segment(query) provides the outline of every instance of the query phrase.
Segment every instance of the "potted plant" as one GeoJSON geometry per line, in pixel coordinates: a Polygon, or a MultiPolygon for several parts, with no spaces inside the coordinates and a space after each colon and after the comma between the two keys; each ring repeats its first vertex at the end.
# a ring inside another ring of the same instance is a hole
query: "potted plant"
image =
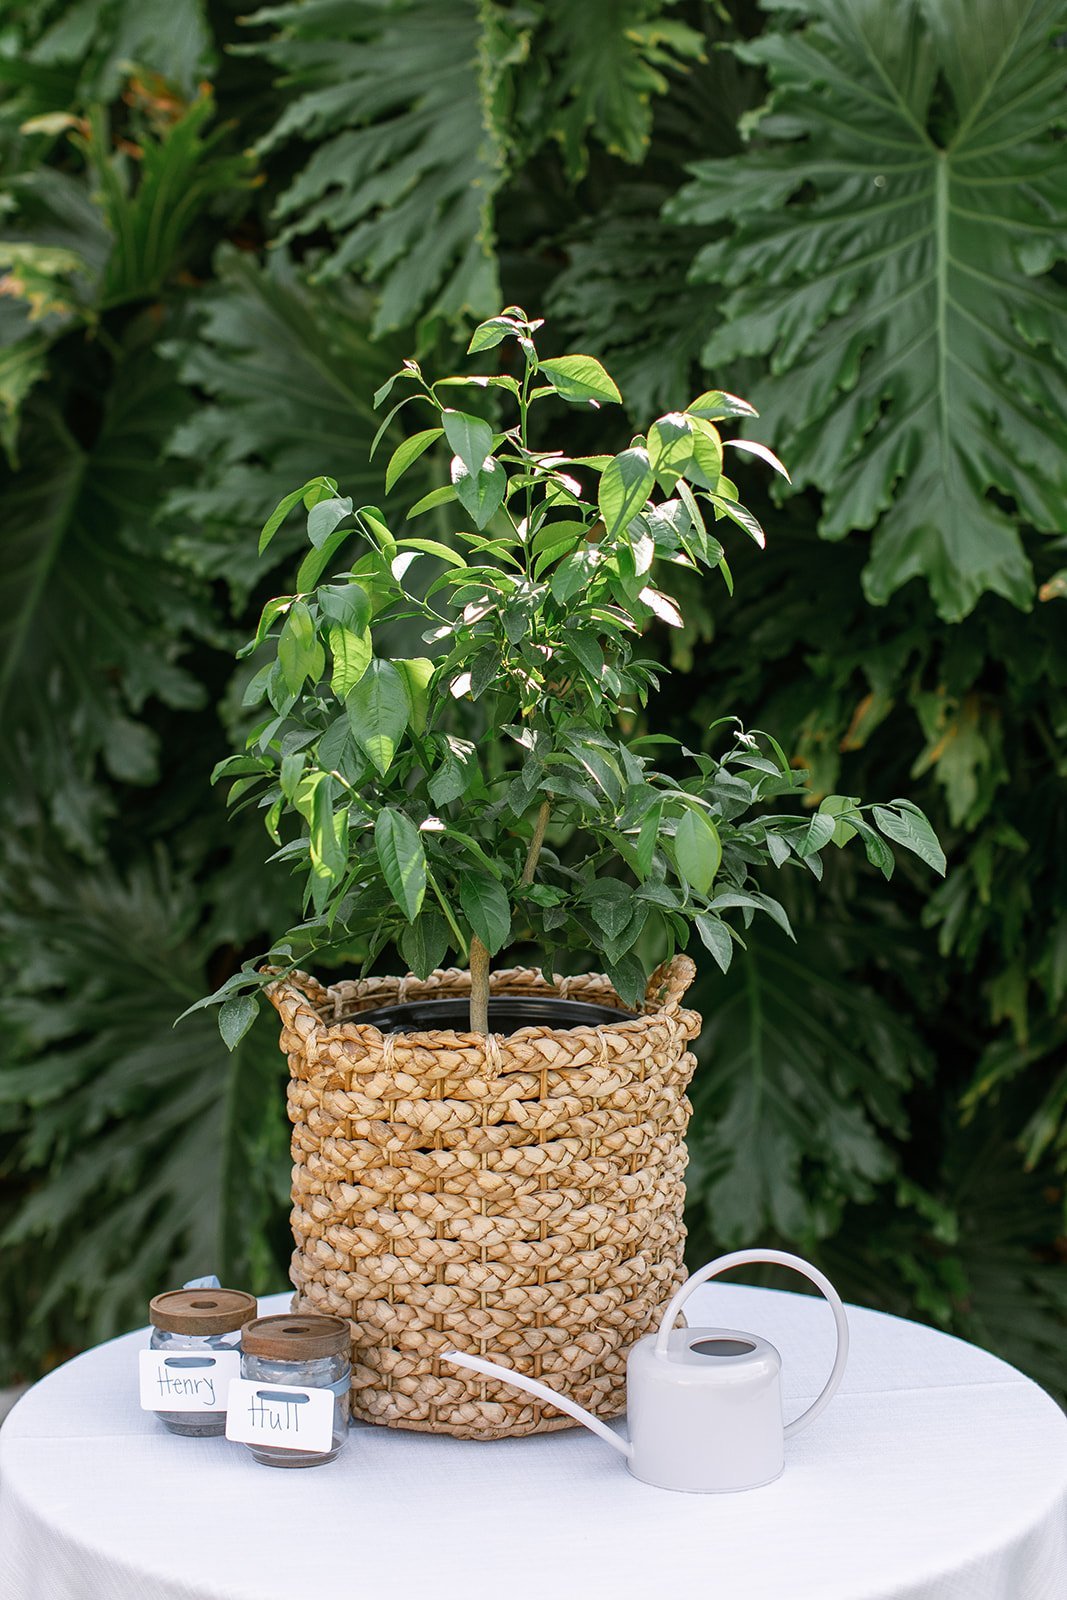
{"type": "Polygon", "coordinates": [[[731,575],[717,531],[737,529],[763,546],[763,532],[724,470],[724,445],[785,471],[765,445],[721,437],[717,424],[755,415],[746,401],[716,390],[659,419],[615,455],[574,456],[550,444],[539,423],[556,406],[607,406],[622,398],[602,364],[586,354],[539,359],[536,322],[512,306],[475,329],[471,354],[513,342],[516,370],[429,380],[411,360],[374,397],[392,401],[378,439],[402,411],[421,424],[395,447],[384,474],[388,492],[427,450],[446,447],[450,478],[411,507],[404,527],[390,528],[377,507],[354,507],[330,477],[316,477],[283,499],[262,530],[261,551],[297,506],[306,511],[309,545],[291,593],[269,600],[246,652],[262,657],[245,702],[263,708],[243,751],[218,765],[234,806],[260,805],[276,856],[305,878],[305,919],[210,997],[231,1048],[251,1023],[262,987],[279,1010],[291,1064],[297,1304],[350,1316],[355,1334],[354,1411],[373,1420],[485,1437],[569,1424],[549,1408],[437,1364],[449,1344],[493,1350],[607,1416],[621,1408],[625,1353],[681,1278],[685,1095],[699,1019],[680,1004],[694,967],[682,953],[695,935],[724,971],[754,914],[789,923],[759,875],[796,862],[820,876],[819,852],[856,837],[888,877],[895,842],[943,869],[941,852],[923,813],[904,799],[872,808],[838,795],[803,813],[804,782],[771,736],[721,721],[718,754],[688,751],[641,727],[640,712],[664,670],[639,652],[649,625],[683,623],[667,585],[673,567],[731,575]],[[356,955],[365,976],[326,988],[299,967],[356,955]],[[420,517],[451,506],[456,526],[448,541],[423,535],[420,517]],[[399,950],[403,979],[365,975],[387,948],[399,950]],[[511,950],[526,952],[529,966],[497,970],[511,950]]]}

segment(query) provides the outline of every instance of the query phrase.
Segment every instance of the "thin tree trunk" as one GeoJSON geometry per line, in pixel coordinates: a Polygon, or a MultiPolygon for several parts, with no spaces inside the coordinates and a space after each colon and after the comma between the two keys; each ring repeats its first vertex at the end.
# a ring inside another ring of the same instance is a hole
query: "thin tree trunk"
{"type": "MultiPolygon", "coordinates": [[[[475,934],[470,943],[471,992],[470,997],[469,1026],[471,1032],[488,1033],[489,969],[489,953],[480,939],[475,934]]],[[[550,801],[546,798],[539,807],[520,881],[524,886],[532,883],[550,815],[550,801]]]]}
{"type": "Polygon", "coordinates": [[[550,801],[547,797],[540,805],[529,845],[522,875],[520,881],[521,885],[528,885],[532,883],[536,867],[543,843],[550,813],[550,801]]]}
{"type": "Polygon", "coordinates": [[[469,1027],[471,1032],[488,1033],[489,965],[489,952],[478,936],[473,936],[470,943],[470,961],[471,983],[469,1027]]]}

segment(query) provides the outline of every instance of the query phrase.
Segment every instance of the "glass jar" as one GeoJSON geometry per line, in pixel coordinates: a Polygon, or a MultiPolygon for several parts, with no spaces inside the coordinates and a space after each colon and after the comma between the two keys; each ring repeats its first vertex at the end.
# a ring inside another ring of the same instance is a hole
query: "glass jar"
{"type": "MultiPolygon", "coordinates": [[[[150,1345],[151,1350],[184,1351],[239,1351],[241,1328],[256,1316],[258,1307],[255,1296],[226,1288],[170,1290],[153,1298],[149,1308],[152,1330],[150,1345]]],[[[158,1419],[171,1431],[180,1435],[198,1437],[223,1435],[226,1427],[226,1411],[215,1412],[157,1412],[158,1419]]]]}
{"type": "Polygon", "coordinates": [[[350,1413],[350,1326],[346,1320],[327,1315],[294,1313],[257,1318],[243,1326],[241,1338],[241,1372],[243,1378],[284,1386],[331,1389],[334,1397],[331,1450],[321,1453],[247,1444],[253,1458],[264,1465],[282,1467],[310,1467],[334,1460],[344,1446],[350,1413]]]}

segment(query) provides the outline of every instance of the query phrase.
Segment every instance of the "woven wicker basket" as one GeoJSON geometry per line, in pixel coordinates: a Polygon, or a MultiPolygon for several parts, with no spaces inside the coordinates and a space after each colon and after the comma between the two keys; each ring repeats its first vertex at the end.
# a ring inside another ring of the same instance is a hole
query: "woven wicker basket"
{"type": "MultiPolygon", "coordinates": [[[[652,975],[642,1015],[608,1025],[552,1030],[533,1025],[508,1036],[447,1031],[384,1035],[361,1013],[399,1000],[469,994],[469,973],[446,969],[425,980],[377,978],[325,986],[296,973],[267,991],[282,1018],[282,1048],[289,1054],[293,1158],[294,1308],[348,1317],[353,1328],[353,1415],[374,1423],[486,1440],[574,1426],[551,1407],[436,1359],[450,1347],[497,1358],[568,1392],[580,1404],[606,1418],[625,1408],[625,1354],[682,1279],[684,1137],[691,1109],[685,1091],[696,1061],[687,1048],[701,1021],[680,1002],[694,975],[693,962],[681,956],[652,975]]],[[[623,1008],[608,980],[599,974],[564,980],[553,991],[534,970],[514,969],[491,975],[493,994],[557,995],[623,1008]]]]}

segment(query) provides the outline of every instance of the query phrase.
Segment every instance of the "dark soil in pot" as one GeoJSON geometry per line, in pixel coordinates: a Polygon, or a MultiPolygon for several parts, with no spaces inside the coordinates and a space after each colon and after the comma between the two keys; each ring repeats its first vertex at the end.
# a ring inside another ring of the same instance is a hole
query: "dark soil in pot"
{"type": "MultiPolygon", "coordinates": [[[[615,1008],[591,1003],[547,996],[492,996],[489,1001],[489,1032],[507,1036],[520,1029],[533,1026],[557,1029],[599,1026],[631,1020],[635,1014],[615,1008]]],[[[469,1032],[469,1006],[465,997],[419,999],[347,1016],[344,1021],[371,1023],[384,1033],[402,1033],[450,1030],[469,1032]]]]}

